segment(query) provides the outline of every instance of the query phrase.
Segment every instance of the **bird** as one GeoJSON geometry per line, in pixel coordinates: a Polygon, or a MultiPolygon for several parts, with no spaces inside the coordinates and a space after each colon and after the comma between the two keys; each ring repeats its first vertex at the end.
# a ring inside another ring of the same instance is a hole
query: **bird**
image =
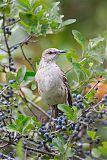
{"type": "MultiPolygon", "coordinates": [[[[58,108],[57,107],[58,104],[66,104],[70,106],[72,106],[72,97],[70,91],[70,87],[69,87],[67,79],[64,73],[56,63],[56,58],[57,60],[58,56],[66,52],[66,50],[61,50],[54,48],[49,48],[45,50],[44,50],[42,54],[42,55],[37,72],[36,71],[35,79],[38,87],[38,91],[40,94],[40,95],[46,104],[48,104],[54,111],[54,117],[57,117],[59,112],[58,108]]],[[[53,110],[52,113],[53,115],[53,110]]]]}

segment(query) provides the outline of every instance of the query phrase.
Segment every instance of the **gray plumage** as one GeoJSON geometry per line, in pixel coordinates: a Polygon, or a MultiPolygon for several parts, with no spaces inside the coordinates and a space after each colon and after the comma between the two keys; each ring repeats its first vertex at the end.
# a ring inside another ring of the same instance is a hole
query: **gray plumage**
{"type": "Polygon", "coordinates": [[[63,72],[55,62],[59,54],[63,53],[66,51],[55,49],[57,48],[49,48],[43,52],[42,56],[37,73],[36,74],[35,79],[37,83],[38,87],[38,90],[42,98],[45,102],[47,104],[51,106],[55,106],[55,105],[63,103],[72,105],[72,100],[71,95],[70,93],[68,84],[67,79],[64,74],[63,72]]]}

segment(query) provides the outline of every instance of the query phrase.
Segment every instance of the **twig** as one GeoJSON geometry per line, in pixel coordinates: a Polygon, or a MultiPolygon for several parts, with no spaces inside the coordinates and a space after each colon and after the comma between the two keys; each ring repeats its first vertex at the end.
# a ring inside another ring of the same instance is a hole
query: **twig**
{"type": "Polygon", "coordinates": [[[9,65],[11,61],[11,54],[9,46],[7,40],[5,28],[5,16],[3,12],[3,30],[5,43],[7,50],[7,51],[9,58],[9,65]]]}
{"type": "Polygon", "coordinates": [[[29,42],[29,41],[32,37],[33,36],[29,36],[22,41],[18,43],[17,43],[10,47],[10,49],[14,48],[14,46],[22,46],[26,43],[29,42]]]}
{"type": "Polygon", "coordinates": [[[7,51],[5,49],[1,48],[0,49],[1,50],[7,53],[7,51]]]}
{"type": "Polygon", "coordinates": [[[65,74],[69,73],[73,67],[72,67],[66,71],[65,74]]]}
{"type": "Polygon", "coordinates": [[[24,160],[27,160],[27,149],[25,149],[24,160]]]}
{"type": "Polygon", "coordinates": [[[52,156],[57,156],[59,154],[52,153],[42,150],[36,149],[29,147],[26,146],[25,149],[30,150],[36,152],[43,153],[41,154],[46,154],[52,156]]]}
{"type": "Polygon", "coordinates": [[[101,82],[105,80],[103,78],[102,80],[98,80],[92,88],[83,96],[83,100],[86,96],[87,95],[94,89],[95,89],[95,87],[101,82]]]}
{"type": "MultiPolygon", "coordinates": [[[[27,103],[26,105],[33,115],[37,118],[37,116],[32,110],[27,103]]],[[[26,102],[25,97],[22,97],[22,94],[21,97],[24,101],[25,102],[26,102]]]]}
{"type": "Polygon", "coordinates": [[[19,19],[15,21],[14,22],[9,24],[3,27],[7,27],[15,24],[21,20],[19,19]]]}
{"type": "Polygon", "coordinates": [[[31,64],[31,62],[26,56],[23,49],[22,44],[20,47],[23,55],[25,59],[30,65],[34,72],[35,72],[35,68],[33,64],[32,62],[31,64]]]}
{"type": "Polygon", "coordinates": [[[20,90],[22,94],[21,96],[24,100],[25,98],[25,101],[29,103],[36,109],[41,112],[47,117],[50,119],[50,116],[47,114],[49,113],[47,113],[41,108],[34,103],[32,101],[25,97],[25,96],[22,90],[20,88],[20,90]]]}
{"type": "Polygon", "coordinates": [[[80,156],[75,155],[72,157],[76,157],[75,158],[80,160],[84,160],[85,159],[80,157],[80,156]]]}
{"type": "Polygon", "coordinates": [[[1,96],[9,86],[6,86],[0,93],[1,96]]]}

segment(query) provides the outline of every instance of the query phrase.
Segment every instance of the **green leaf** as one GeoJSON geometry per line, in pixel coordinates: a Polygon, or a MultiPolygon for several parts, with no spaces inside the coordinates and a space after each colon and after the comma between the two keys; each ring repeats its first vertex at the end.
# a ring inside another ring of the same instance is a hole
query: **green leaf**
{"type": "Polygon", "coordinates": [[[29,8],[30,10],[30,7],[29,0],[17,0],[19,5],[24,8],[28,10],[29,8]]]}
{"type": "Polygon", "coordinates": [[[74,108],[71,108],[68,106],[64,104],[59,104],[58,107],[58,109],[62,111],[63,113],[64,111],[64,113],[68,118],[72,120],[76,120],[76,112],[72,109],[74,108]]]}
{"type": "Polygon", "coordinates": [[[99,146],[98,148],[101,154],[106,157],[107,155],[107,142],[102,142],[102,146],[99,146]]]}
{"type": "Polygon", "coordinates": [[[75,20],[77,19],[67,19],[69,20],[64,20],[66,21],[62,22],[61,26],[63,27],[71,24],[77,21],[75,20]]]}
{"type": "Polygon", "coordinates": [[[59,153],[64,153],[65,149],[64,148],[64,140],[62,136],[60,135],[58,135],[56,139],[55,137],[52,142],[54,146],[54,148],[59,150],[61,152],[59,153]]]}
{"type": "Polygon", "coordinates": [[[88,46],[89,48],[93,48],[99,44],[100,42],[104,41],[104,38],[102,37],[98,37],[96,38],[90,39],[89,42],[88,46]]]}
{"type": "Polygon", "coordinates": [[[20,12],[19,15],[19,16],[21,20],[22,21],[26,24],[31,27],[31,26],[35,26],[35,28],[36,28],[38,21],[37,16],[29,12],[23,13],[24,12],[20,12]]]}
{"type": "Polygon", "coordinates": [[[23,65],[18,71],[16,77],[16,81],[20,83],[22,82],[25,76],[26,72],[26,66],[23,65]]]}
{"type": "Polygon", "coordinates": [[[85,39],[82,34],[78,31],[76,30],[72,30],[73,35],[75,40],[81,45],[83,52],[85,49],[85,39]]]}
{"type": "Polygon", "coordinates": [[[93,148],[91,154],[92,152],[92,156],[96,158],[98,158],[102,155],[101,154],[97,148],[93,148]]]}
{"type": "Polygon", "coordinates": [[[7,126],[7,130],[10,132],[16,132],[20,133],[18,130],[17,125],[15,124],[11,124],[7,126]]]}
{"type": "Polygon", "coordinates": [[[31,122],[30,124],[30,117],[28,116],[24,116],[26,115],[19,114],[18,117],[14,123],[15,124],[11,124],[7,126],[7,130],[11,132],[16,132],[25,134],[25,130],[27,132],[33,127],[32,124],[31,122]]]}
{"type": "Polygon", "coordinates": [[[32,119],[38,128],[42,127],[41,126],[40,122],[35,118],[37,117],[32,117],[32,119]]]}
{"type": "Polygon", "coordinates": [[[78,56],[75,50],[76,49],[70,49],[69,52],[66,53],[67,60],[68,59],[71,63],[72,59],[78,60],[78,56]]]}
{"type": "Polygon", "coordinates": [[[37,87],[37,85],[35,81],[34,80],[31,84],[31,90],[35,90],[37,87]]]}
{"type": "Polygon", "coordinates": [[[17,117],[16,122],[17,126],[19,123],[19,121],[22,125],[22,126],[26,125],[26,124],[30,118],[29,116],[24,116],[26,115],[19,114],[18,119],[17,117]]]}
{"type": "Polygon", "coordinates": [[[24,156],[23,150],[23,146],[22,141],[19,141],[16,145],[16,154],[18,158],[18,159],[23,160],[24,156]]]}
{"type": "Polygon", "coordinates": [[[7,72],[6,75],[6,79],[7,81],[15,79],[15,75],[12,73],[11,72],[7,72]]]}
{"type": "Polygon", "coordinates": [[[29,133],[33,128],[34,130],[34,125],[33,124],[30,124],[26,125],[23,129],[23,134],[29,133]]]}
{"type": "Polygon", "coordinates": [[[93,141],[96,135],[96,132],[94,131],[87,131],[88,136],[92,138],[93,141]]]}
{"type": "Polygon", "coordinates": [[[26,72],[25,77],[24,75],[24,80],[28,80],[26,81],[30,80],[31,81],[32,80],[33,81],[35,76],[35,72],[26,72]]]}

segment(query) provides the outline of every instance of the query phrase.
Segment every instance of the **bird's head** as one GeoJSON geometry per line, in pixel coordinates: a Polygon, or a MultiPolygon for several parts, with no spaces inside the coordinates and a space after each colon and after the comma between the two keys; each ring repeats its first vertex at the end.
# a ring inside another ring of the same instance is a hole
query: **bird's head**
{"type": "Polygon", "coordinates": [[[59,55],[66,52],[65,50],[59,50],[55,48],[50,48],[48,49],[47,49],[43,52],[42,57],[46,62],[52,62],[56,60],[58,56],[59,55]]]}

